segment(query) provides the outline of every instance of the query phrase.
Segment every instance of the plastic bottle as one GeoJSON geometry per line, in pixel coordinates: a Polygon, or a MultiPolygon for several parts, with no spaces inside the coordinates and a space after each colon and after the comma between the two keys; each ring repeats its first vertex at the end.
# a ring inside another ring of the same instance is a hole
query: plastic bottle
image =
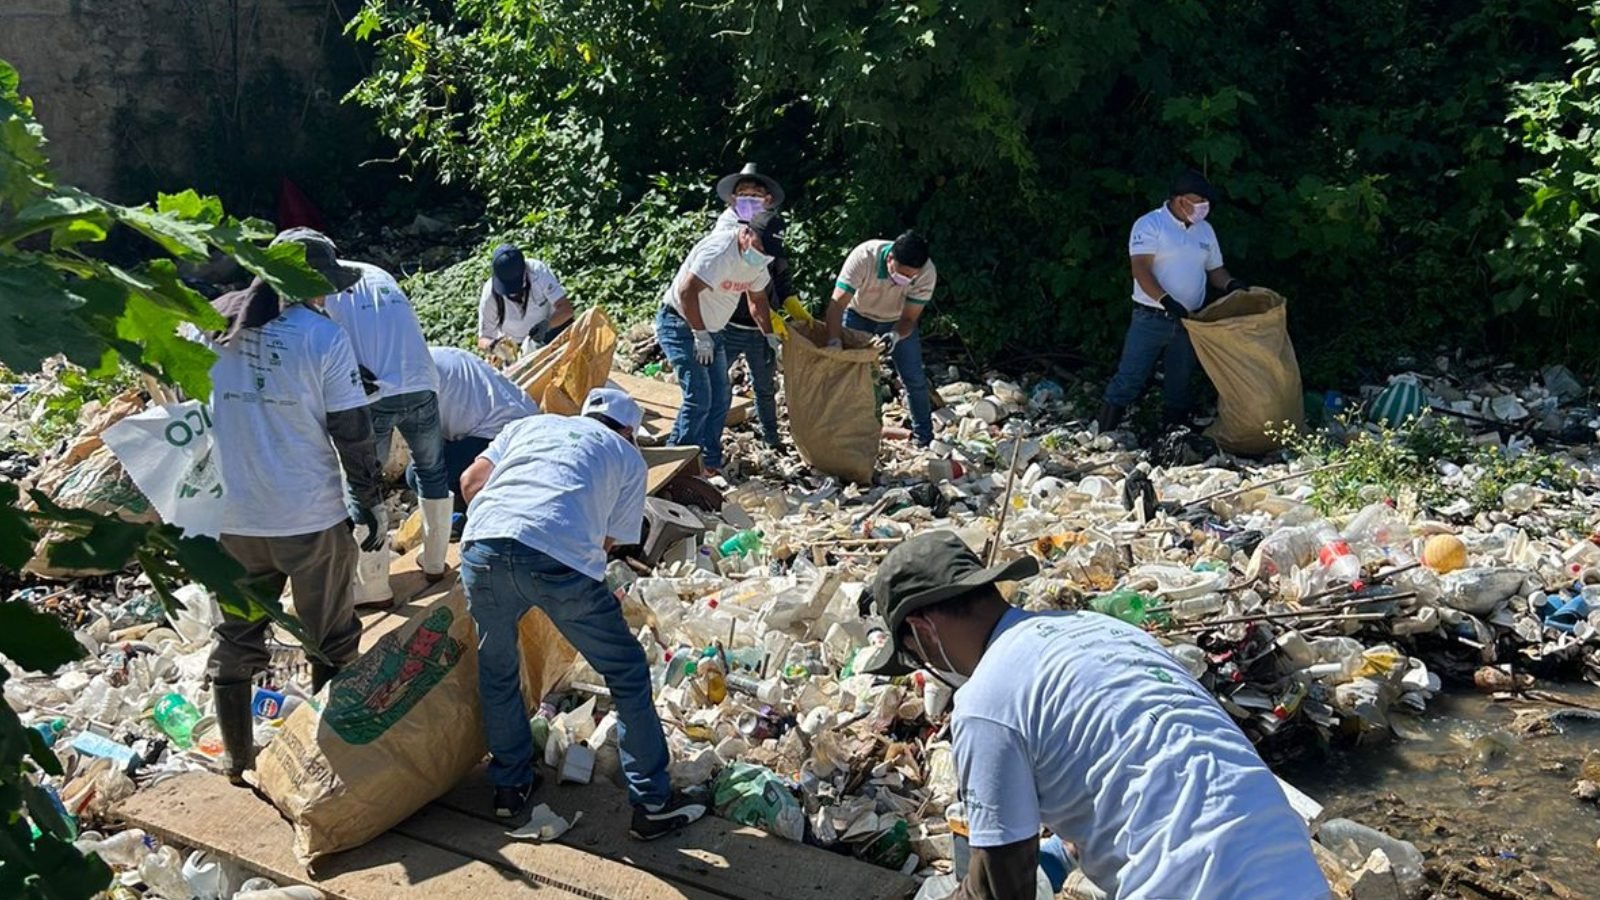
{"type": "Polygon", "coordinates": [[[149,848],[145,832],[136,828],[123,831],[111,836],[97,840],[85,837],[76,842],[78,848],[82,853],[97,853],[103,862],[121,869],[133,869],[142,861],[149,848]]]}
{"type": "Polygon", "coordinates": [[[645,365],[642,370],[642,375],[645,377],[653,378],[661,374],[663,367],[662,363],[658,362],[653,362],[645,365]]]}
{"type": "Polygon", "coordinates": [[[1222,610],[1226,606],[1227,600],[1226,596],[1219,592],[1212,592],[1179,601],[1166,607],[1165,611],[1175,618],[1186,619],[1200,618],[1222,610]]]}
{"type": "Polygon", "coordinates": [[[1343,531],[1343,537],[1350,544],[1368,561],[1390,560],[1397,564],[1406,564],[1412,561],[1412,555],[1410,550],[1411,532],[1409,525],[1390,505],[1381,502],[1371,504],[1361,510],[1350,522],[1343,531]]]}
{"type": "Polygon", "coordinates": [[[57,740],[67,727],[67,721],[63,718],[57,718],[49,721],[37,723],[31,727],[40,734],[47,747],[53,747],[57,740]]]}
{"type": "Polygon", "coordinates": [[[1323,822],[1317,830],[1317,841],[1353,863],[1353,858],[1341,849],[1347,844],[1353,844],[1360,858],[1365,859],[1375,849],[1381,849],[1389,859],[1403,896],[1416,896],[1424,888],[1423,855],[1414,845],[1348,819],[1337,818],[1323,822]]]}
{"type": "Polygon", "coordinates": [[[1347,584],[1360,579],[1362,571],[1360,559],[1356,556],[1348,542],[1327,524],[1318,533],[1317,563],[1320,568],[1320,574],[1323,585],[1330,586],[1347,584]]]}
{"type": "Polygon", "coordinates": [[[1171,655],[1180,662],[1191,676],[1197,679],[1204,675],[1209,666],[1209,658],[1207,653],[1201,648],[1193,644],[1182,643],[1171,645],[1166,648],[1171,655]]]}
{"type": "Polygon", "coordinates": [[[759,530],[744,530],[737,533],[720,544],[719,551],[724,558],[736,554],[741,557],[760,549],[762,544],[763,532],[759,530]]]}
{"type": "Polygon", "coordinates": [[[1130,624],[1137,625],[1142,624],[1147,618],[1146,610],[1151,604],[1148,598],[1136,591],[1122,589],[1093,598],[1089,603],[1093,611],[1112,616],[1130,624]]]}
{"type": "Polygon", "coordinates": [[[169,692],[159,699],[153,711],[153,716],[158,727],[173,740],[176,745],[184,749],[189,749],[193,745],[192,730],[201,717],[199,710],[183,696],[175,692],[169,692]]]}

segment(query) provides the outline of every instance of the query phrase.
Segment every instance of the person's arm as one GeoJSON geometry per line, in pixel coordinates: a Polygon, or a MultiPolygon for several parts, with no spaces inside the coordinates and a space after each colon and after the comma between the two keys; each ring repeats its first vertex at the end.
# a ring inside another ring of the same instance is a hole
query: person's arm
{"type": "Polygon", "coordinates": [[[971,847],[966,877],[948,900],[1007,900],[1034,896],[1037,882],[1036,874],[1039,840],[1036,835],[1006,845],[984,848],[971,847]]]}
{"type": "Polygon", "coordinates": [[[1136,255],[1129,257],[1134,280],[1145,295],[1153,299],[1158,299],[1167,293],[1156,278],[1153,271],[1154,255],[1136,255]]]}
{"type": "Polygon", "coordinates": [[[1217,268],[1209,270],[1207,274],[1209,284],[1224,294],[1229,294],[1239,290],[1249,290],[1249,285],[1241,279],[1231,276],[1225,266],[1218,266],[1217,268]]]}
{"type": "Polygon", "coordinates": [[[462,498],[469,503],[473,500],[486,484],[493,470],[493,464],[486,458],[480,455],[462,474],[460,480],[460,487],[462,498]]]}
{"type": "Polygon", "coordinates": [[[772,317],[767,292],[758,290],[752,290],[746,293],[748,309],[758,328],[765,335],[772,335],[772,317]]]}
{"type": "Polygon", "coordinates": [[[553,329],[561,326],[572,319],[574,315],[574,309],[570,296],[564,295],[554,302],[549,319],[549,326],[553,329]]]}
{"type": "Polygon", "coordinates": [[[862,285],[867,284],[872,275],[872,268],[875,263],[871,254],[866,248],[871,245],[863,244],[852,251],[845,261],[836,279],[830,303],[826,311],[827,335],[830,344],[838,346],[842,340],[843,320],[845,312],[862,285]]]}
{"type": "Polygon", "coordinates": [[[681,313],[693,331],[706,331],[700,308],[700,294],[709,287],[701,278],[691,273],[687,273],[687,278],[676,288],[681,313]]]}
{"type": "Polygon", "coordinates": [[[827,336],[830,343],[837,344],[842,342],[842,335],[844,314],[854,295],[836,287],[826,311],[827,336]]]}
{"type": "Polygon", "coordinates": [[[496,306],[493,295],[492,284],[486,283],[481,294],[478,320],[477,343],[480,352],[486,352],[491,349],[498,332],[498,324],[493,320],[496,306]]]}
{"type": "Polygon", "coordinates": [[[959,713],[953,724],[953,746],[961,789],[961,799],[966,809],[972,855],[967,874],[954,897],[964,900],[1001,900],[1033,896],[1040,818],[1034,764],[1021,733],[997,721],[959,713]]]}
{"type": "Polygon", "coordinates": [[[338,455],[343,472],[357,503],[368,508],[382,504],[382,462],[378,459],[369,408],[364,405],[355,408],[327,413],[326,421],[328,433],[338,455]]]}

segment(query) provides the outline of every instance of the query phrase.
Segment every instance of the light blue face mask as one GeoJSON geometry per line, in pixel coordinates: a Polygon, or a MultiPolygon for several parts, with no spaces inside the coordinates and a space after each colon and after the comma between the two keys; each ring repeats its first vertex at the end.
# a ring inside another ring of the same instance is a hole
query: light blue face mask
{"type": "Polygon", "coordinates": [[[762,198],[753,196],[735,196],[733,206],[737,219],[741,222],[748,222],[765,208],[765,202],[762,198]]]}
{"type": "Polygon", "coordinates": [[[741,251],[741,257],[749,266],[763,268],[770,262],[772,258],[762,253],[754,247],[750,247],[741,251]]]}

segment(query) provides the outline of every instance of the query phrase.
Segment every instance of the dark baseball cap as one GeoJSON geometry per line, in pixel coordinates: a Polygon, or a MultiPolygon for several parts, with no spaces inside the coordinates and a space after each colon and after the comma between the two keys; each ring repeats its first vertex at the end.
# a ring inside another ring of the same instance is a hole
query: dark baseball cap
{"type": "Polygon", "coordinates": [[[493,289],[496,293],[507,296],[521,294],[527,286],[527,272],[525,258],[521,250],[512,244],[502,244],[495,250],[492,263],[493,281],[493,289]]]}
{"type": "Polygon", "coordinates": [[[767,210],[756,213],[747,224],[760,240],[765,254],[776,259],[785,257],[785,250],[781,236],[786,224],[782,217],[774,211],[767,210]]]}
{"type": "Polygon", "coordinates": [[[1016,581],[1039,573],[1038,561],[1029,555],[1004,564],[985,568],[979,558],[954,531],[941,530],[915,535],[896,547],[885,557],[870,585],[871,601],[863,599],[863,616],[869,601],[871,613],[882,622],[890,638],[858,671],[892,676],[907,674],[924,665],[899,646],[898,637],[907,617],[915,612],[982,587],[1005,581],[1016,581]]]}
{"type": "Polygon", "coordinates": [[[1202,174],[1194,170],[1187,170],[1175,178],[1169,191],[1169,198],[1187,194],[1196,194],[1208,201],[1214,200],[1214,188],[1202,174]]]}
{"type": "Polygon", "coordinates": [[[306,263],[332,285],[334,293],[349,289],[363,277],[360,270],[340,263],[336,246],[327,236],[313,229],[302,227],[296,227],[280,232],[270,243],[274,246],[290,242],[300,244],[304,249],[306,263]]]}

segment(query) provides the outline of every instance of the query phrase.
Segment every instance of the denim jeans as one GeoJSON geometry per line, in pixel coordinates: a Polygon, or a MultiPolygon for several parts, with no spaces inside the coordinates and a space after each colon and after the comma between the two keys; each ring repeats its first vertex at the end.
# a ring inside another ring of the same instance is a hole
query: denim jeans
{"type": "MultiPolygon", "coordinates": [[[[423,498],[438,499],[450,496],[443,457],[443,445],[437,396],[433,391],[419,391],[386,397],[371,403],[370,410],[380,465],[388,461],[391,436],[397,428],[409,447],[419,487],[418,492],[423,498]]],[[[347,501],[353,506],[353,498],[347,501]]]]}
{"type": "Polygon", "coordinates": [[[709,366],[702,365],[696,360],[692,330],[686,320],[670,307],[662,305],[656,319],[656,331],[659,343],[678,378],[682,394],[682,402],[673,428],[668,438],[668,444],[681,446],[698,445],[702,450],[704,465],[719,470],[723,464],[721,438],[731,401],[731,386],[728,376],[728,363],[723,331],[711,334],[715,345],[714,358],[709,366]]]}
{"type": "Polygon", "coordinates": [[[1153,372],[1158,359],[1164,358],[1164,408],[1169,418],[1187,414],[1191,408],[1190,385],[1198,365],[1189,335],[1181,321],[1161,311],[1141,305],[1135,305],[1117,371],[1109,383],[1105,395],[1106,402],[1119,407],[1129,407],[1141,394],[1153,372]]]}
{"type": "Polygon", "coordinates": [[[767,444],[776,447],[781,441],[777,420],[774,375],[777,360],[764,334],[757,329],[730,325],[722,333],[730,367],[741,354],[746,359],[756,400],[757,413],[763,436],[767,444]]]}
{"type": "MultiPolygon", "coordinates": [[[[933,440],[932,408],[927,375],[924,367],[920,344],[920,328],[914,326],[910,334],[898,343],[892,353],[892,361],[906,391],[907,403],[912,419],[914,436],[918,445],[925,446],[933,440]]],[[[886,334],[895,328],[896,323],[877,322],[860,315],[853,310],[847,308],[843,323],[845,327],[875,335],[886,334]]]]}
{"type": "Polygon", "coordinates": [[[529,705],[521,690],[518,621],[528,611],[538,607],[606,682],[618,717],[617,737],[631,804],[656,806],[670,800],[669,752],[653,702],[651,678],[645,654],[623,619],[619,602],[603,582],[594,580],[511,538],[470,541],[461,553],[461,570],[468,606],[478,634],[479,685],[487,743],[492,756],[487,775],[495,786],[521,786],[533,782],[533,742],[528,716],[529,705]]]}
{"type": "MultiPolygon", "coordinates": [[[[460,478],[464,472],[491,443],[489,439],[479,437],[467,436],[456,440],[443,442],[443,462],[446,473],[447,488],[455,498],[455,510],[465,511],[467,504],[460,490],[460,478]]],[[[420,483],[414,462],[407,467],[405,474],[406,481],[413,491],[421,496],[420,483]]]]}

